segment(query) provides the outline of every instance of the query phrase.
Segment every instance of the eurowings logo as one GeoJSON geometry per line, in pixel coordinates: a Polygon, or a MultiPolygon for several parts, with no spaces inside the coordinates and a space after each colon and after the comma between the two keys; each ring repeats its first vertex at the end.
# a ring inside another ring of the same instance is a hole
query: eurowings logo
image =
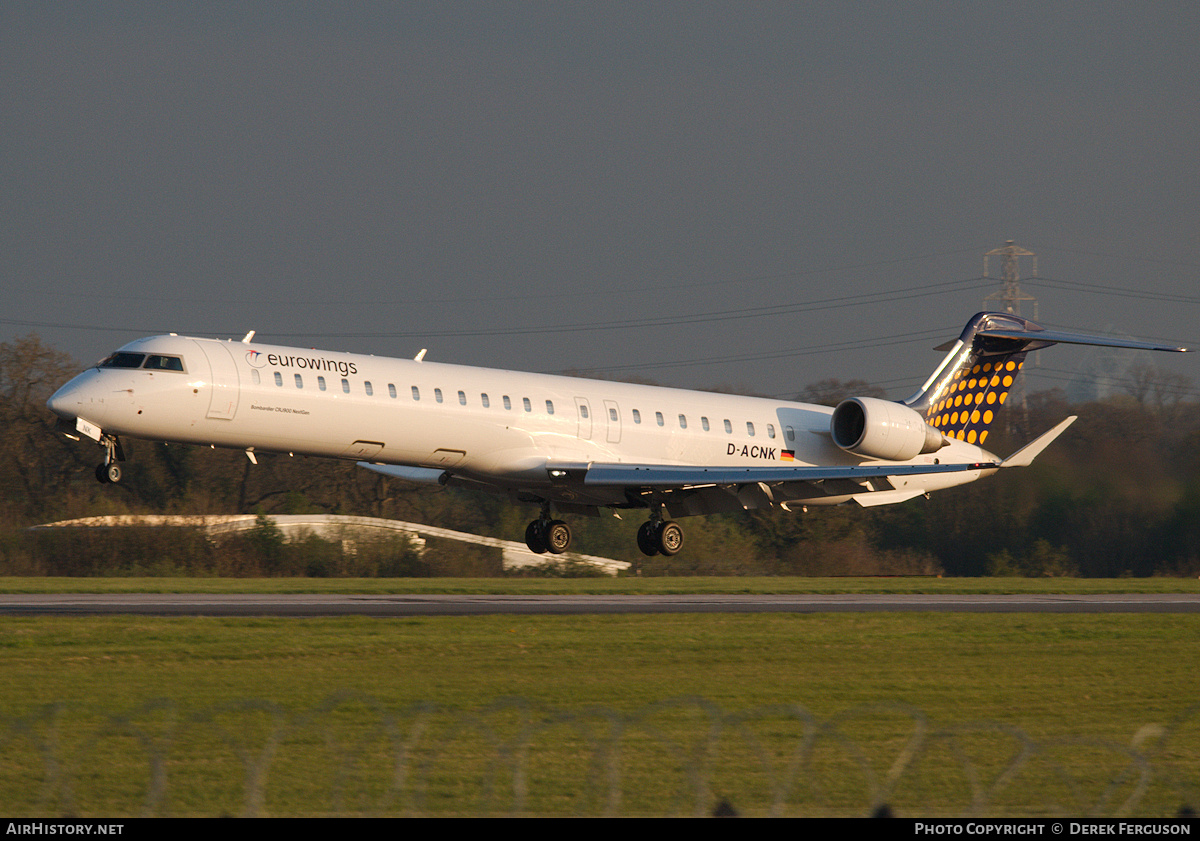
{"type": "Polygon", "coordinates": [[[354,375],[358,373],[356,363],[325,357],[283,355],[274,353],[265,353],[254,350],[248,350],[246,354],[246,360],[253,368],[263,368],[268,366],[286,368],[296,368],[339,373],[343,376],[354,375]]]}

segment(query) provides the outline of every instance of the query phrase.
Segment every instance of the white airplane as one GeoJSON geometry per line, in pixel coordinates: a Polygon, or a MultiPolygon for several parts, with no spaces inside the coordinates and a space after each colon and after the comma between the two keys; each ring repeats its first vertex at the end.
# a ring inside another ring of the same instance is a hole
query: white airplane
{"type": "Polygon", "coordinates": [[[1076,419],[1068,418],[1005,460],[982,448],[1027,353],[1059,342],[1181,352],[1184,347],[1050,331],[1014,314],[980,313],[972,318],[936,369],[912,398],[902,402],[855,396],[832,408],[788,401],[425,362],[423,350],[413,361],[265,345],[248,335],[240,342],[168,335],[134,340],[66,383],[47,403],[53,412],[105,449],[96,473],[101,482],[119,482],[124,455],[120,437],[243,449],[253,462],[256,452],[279,452],[354,460],[366,468],[406,480],[508,493],[516,501],[541,504],[541,515],[527,526],[526,542],[534,552],[562,553],[571,544],[571,528],[551,512],[597,515],[601,509],[647,509],[650,517],[637,532],[638,547],[646,554],[676,555],[685,539],[676,517],[778,506],[787,508],[855,502],[862,506],[896,503],[1029,463],[1076,419]]]}

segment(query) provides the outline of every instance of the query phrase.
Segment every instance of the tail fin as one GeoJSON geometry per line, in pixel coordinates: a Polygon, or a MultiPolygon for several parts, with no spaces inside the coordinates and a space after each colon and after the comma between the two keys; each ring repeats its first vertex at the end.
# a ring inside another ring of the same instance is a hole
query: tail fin
{"type": "Polygon", "coordinates": [[[950,351],[941,364],[906,405],[924,415],[927,423],[950,437],[981,444],[985,441],[996,412],[1004,403],[1008,393],[1029,352],[1060,343],[1123,347],[1139,349],[1184,352],[1186,348],[1141,341],[1049,331],[1023,317],[1007,313],[983,312],[972,317],[954,344],[937,348],[950,351]]]}

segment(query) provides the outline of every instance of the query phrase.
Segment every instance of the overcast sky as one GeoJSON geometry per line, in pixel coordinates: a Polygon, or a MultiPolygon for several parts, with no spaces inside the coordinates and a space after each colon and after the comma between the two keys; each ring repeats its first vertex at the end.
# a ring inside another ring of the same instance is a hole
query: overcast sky
{"type": "MultiPolygon", "coordinates": [[[[983,253],[1011,239],[1037,253],[1040,283],[1021,271],[1047,325],[1170,339],[1200,347],[1200,4],[1192,2],[1074,3],[654,3],[23,3],[0,2],[0,341],[32,331],[87,363],[137,336],[165,332],[240,338],[250,328],[264,341],[402,356],[533,370],[592,369],[688,387],[737,386],[785,396],[822,377],[863,378],[905,398],[939,360],[930,348],[953,337],[999,283],[999,260],[982,280],[983,253]]],[[[1061,385],[1080,356],[1058,348],[1045,354],[1032,388],[1061,385]]],[[[1200,381],[1200,354],[1170,359],[1157,353],[1152,361],[1200,381]]]]}

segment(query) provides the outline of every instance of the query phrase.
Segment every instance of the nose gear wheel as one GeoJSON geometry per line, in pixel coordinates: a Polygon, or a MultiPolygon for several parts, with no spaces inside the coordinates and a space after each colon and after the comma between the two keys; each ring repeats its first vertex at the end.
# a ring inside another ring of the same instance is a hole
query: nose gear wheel
{"type": "Polygon", "coordinates": [[[120,482],[122,472],[118,462],[125,460],[125,455],[119,439],[114,435],[105,434],[101,438],[99,443],[105,448],[105,461],[97,466],[95,474],[98,481],[105,484],[120,482]]]}

